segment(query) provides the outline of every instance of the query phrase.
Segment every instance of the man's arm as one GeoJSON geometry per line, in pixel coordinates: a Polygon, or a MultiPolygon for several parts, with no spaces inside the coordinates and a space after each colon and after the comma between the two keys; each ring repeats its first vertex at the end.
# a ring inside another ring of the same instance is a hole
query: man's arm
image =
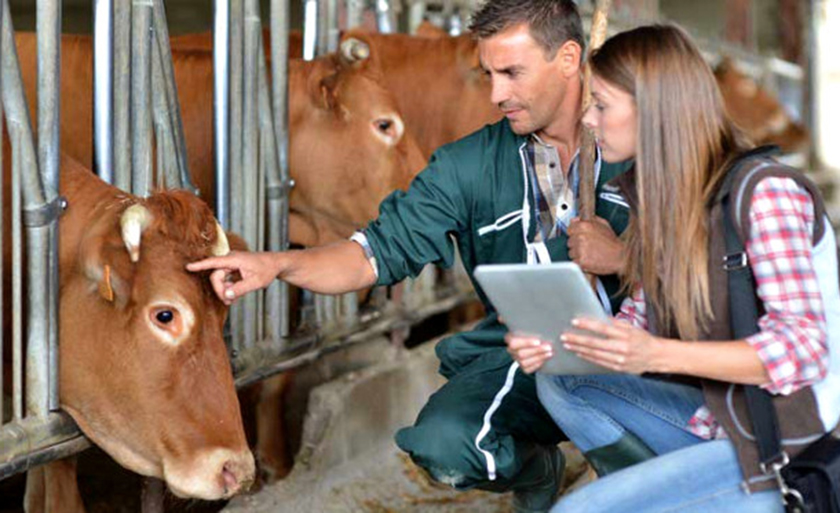
{"type": "Polygon", "coordinates": [[[276,277],[296,286],[323,294],[340,294],[374,286],[377,275],[359,243],[348,240],[310,249],[270,253],[233,252],[226,256],[210,258],[186,265],[188,270],[194,272],[211,270],[211,282],[218,297],[227,304],[247,293],[268,286],[276,277]],[[234,282],[233,278],[237,272],[242,279],[234,282]]]}

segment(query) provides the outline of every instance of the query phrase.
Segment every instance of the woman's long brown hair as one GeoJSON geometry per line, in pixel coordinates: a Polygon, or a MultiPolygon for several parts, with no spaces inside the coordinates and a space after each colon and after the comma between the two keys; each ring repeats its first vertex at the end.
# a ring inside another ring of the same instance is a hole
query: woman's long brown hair
{"type": "Polygon", "coordinates": [[[675,26],[653,24],[616,35],[591,57],[593,73],[635,97],[637,117],[636,171],[638,210],[625,234],[628,254],[624,277],[625,289],[640,282],[663,336],[676,331],[682,339],[695,339],[707,326],[712,317],[708,280],[708,241],[709,233],[707,203],[723,175],[729,160],[748,145],[730,121],[711,70],[694,44],[683,30],[675,26]]]}

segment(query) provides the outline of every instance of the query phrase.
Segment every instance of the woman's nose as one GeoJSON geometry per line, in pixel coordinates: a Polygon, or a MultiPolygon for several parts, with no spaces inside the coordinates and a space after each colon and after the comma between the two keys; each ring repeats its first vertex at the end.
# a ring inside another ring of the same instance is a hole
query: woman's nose
{"type": "Polygon", "coordinates": [[[595,113],[594,105],[590,105],[585,112],[582,121],[583,125],[589,129],[594,131],[597,125],[597,121],[595,113]]]}

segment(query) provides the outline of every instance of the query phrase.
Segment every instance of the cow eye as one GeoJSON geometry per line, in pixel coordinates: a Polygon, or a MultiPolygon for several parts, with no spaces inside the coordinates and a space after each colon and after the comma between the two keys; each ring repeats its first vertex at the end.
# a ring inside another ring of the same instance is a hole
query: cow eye
{"type": "Polygon", "coordinates": [[[158,312],[155,317],[158,322],[162,324],[167,324],[171,322],[174,318],[174,313],[170,310],[164,310],[158,312]]]}
{"type": "Polygon", "coordinates": [[[392,126],[393,126],[393,122],[391,120],[385,119],[381,119],[376,121],[376,125],[379,130],[384,133],[387,133],[392,126]]]}

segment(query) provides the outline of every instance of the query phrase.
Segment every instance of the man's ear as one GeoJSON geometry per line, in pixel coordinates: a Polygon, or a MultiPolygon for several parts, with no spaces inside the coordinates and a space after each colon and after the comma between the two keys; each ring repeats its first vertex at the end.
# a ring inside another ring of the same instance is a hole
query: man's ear
{"type": "Polygon", "coordinates": [[[564,76],[571,77],[578,75],[583,68],[582,57],[582,48],[577,42],[570,40],[564,43],[557,51],[554,60],[559,66],[564,76]]]}

